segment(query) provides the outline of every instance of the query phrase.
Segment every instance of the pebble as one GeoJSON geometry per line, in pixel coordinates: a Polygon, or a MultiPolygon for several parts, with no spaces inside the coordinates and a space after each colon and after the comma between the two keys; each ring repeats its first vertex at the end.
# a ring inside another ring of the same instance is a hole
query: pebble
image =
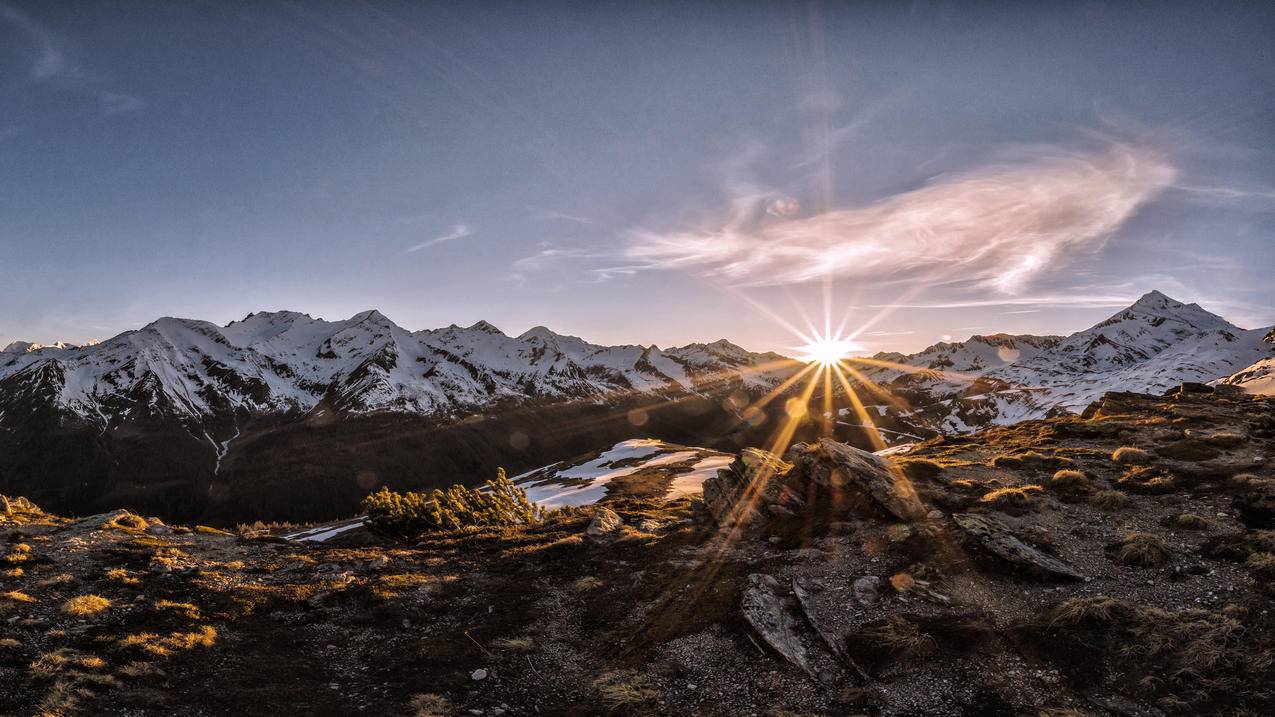
{"type": "Polygon", "coordinates": [[[485,668],[480,668],[473,671],[470,676],[472,680],[477,681],[481,681],[487,678],[489,673],[485,668]]]}

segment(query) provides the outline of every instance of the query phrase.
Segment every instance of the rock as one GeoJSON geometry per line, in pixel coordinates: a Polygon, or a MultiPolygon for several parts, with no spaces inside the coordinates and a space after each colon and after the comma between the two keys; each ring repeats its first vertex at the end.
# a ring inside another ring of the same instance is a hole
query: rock
{"type": "Polygon", "coordinates": [[[994,556],[1027,573],[1049,579],[1072,580],[1084,580],[1084,576],[1062,560],[1041,552],[1018,538],[1008,526],[989,516],[970,514],[953,514],[953,518],[956,524],[980,546],[994,556]]]}
{"type": "Polygon", "coordinates": [[[879,457],[845,444],[824,438],[815,443],[793,445],[785,457],[812,482],[832,493],[834,497],[842,495],[849,489],[861,491],[893,517],[907,521],[919,520],[925,516],[926,511],[909,480],[879,457]]]}
{"type": "Polygon", "coordinates": [[[881,586],[881,579],[875,576],[866,576],[856,579],[852,585],[853,594],[856,601],[865,606],[874,604],[878,599],[881,586]]]}
{"type": "Polygon", "coordinates": [[[586,536],[596,541],[604,541],[614,538],[623,529],[624,525],[622,518],[610,508],[600,507],[586,528],[586,536]]]}
{"type": "Polygon", "coordinates": [[[487,669],[483,668],[478,668],[470,674],[471,679],[475,681],[481,681],[486,679],[489,674],[487,669]]]}
{"type": "MultiPolygon", "coordinates": [[[[792,590],[802,614],[811,628],[817,633],[829,650],[840,662],[851,669],[861,682],[866,683],[870,681],[868,675],[854,660],[848,653],[842,640],[827,626],[818,620],[814,611],[811,596],[811,592],[816,592],[821,588],[817,583],[805,584],[798,578],[794,577],[792,581],[792,590]]],[[[820,675],[820,682],[829,682],[827,673],[820,675]]]]}
{"type": "Polygon", "coordinates": [[[745,448],[728,468],[719,470],[716,475],[709,478],[703,484],[704,505],[711,520],[722,527],[749,523],[761,517],[759,510],[764,505],[793,503],[788,495],[781,496],[784,480],[792,466],[770,452],[754,448],[745,448]]]}
{"type": "Polygon", "coordinates": [[[637,524],[637,529],[648,533],[655,532],[663,528],[664,524],[658,521],[651,519],[644,519],[637,524]]]}
{"type": "Polygon", "coordinates": [[[169,535],[173,533],[172,529],[165,525],[152,523],[146,528],[146,532],[152,535],[162,536],[169,535]]]}
{"type": "Polygon", "coordinates": [[[1218,457],[1221,452],[1216,448],[1200,440],[1192,439],[1185,439],[1154,448],[1155,452],[1161,456],[1177,460],[1188,461],[1204,461],[1218,457]]]}
{"type": "Polygon", "coordinates": [[[774,576],[755,573],[747,577],[748,585],[742,597],[741,610],[743,617],[762,640],[787,661],[800,669],[811,678],[817,680],[817,676],[812,666],[810,654],[797,629],[797,621],[794,617],[786,599],[781,593],[781,586],[774,576]]]}

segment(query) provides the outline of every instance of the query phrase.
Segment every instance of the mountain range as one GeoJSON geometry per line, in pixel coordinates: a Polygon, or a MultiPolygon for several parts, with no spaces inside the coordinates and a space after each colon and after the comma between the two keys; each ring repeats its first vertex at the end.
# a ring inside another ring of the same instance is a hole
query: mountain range
{"type": "Polygon", "coordinates": [[[902,401],[882,407],[882,412],[910,424],[949,433],[962,432],[1080,411],[1108,391],[1159,393],[1184,382],[1226,381],[1257,392],[1275,354],[1275,328],[1242,329],[1194,304],[1184,304],[1154,290],[1100,323],[1065,337],[997,334],[973,337],[963,342],[937,344],[913,355],[877,354],[860,371],[902,401]]]}
{"type": "MultiPolygon", "coordinates": [[[[375,310],[334,322],[282,310],[256,313],[222,327],[206,321],[166,318],[92,345],[12,343],[0,353],[0,488],[71,512],[124,503],[187,517],[321,519],[350,511],[367,488],[386,483],[400,489],[482,481],[499,464],[518,471],[576,456],[625,439],[653,436],[673,442],[729,450],[763,441],[783,412],[743,412],[747,404],[778,386],[801,367],[777,354],[749,352],[725,340],[667,349],[640,345],[601,346],[539,326],[512,338],[483,320],[473,325],[409,332],[375,310]]],[[[1103,322],[1067,337],[991,334],[935,345],[915,354],[883,353],[856,363],[862,374],[890,394],[876,406],[876,423],[892,436],[960,432],[1081,410],[1107,391],[1161,392],[1180,383],[1220,380],[1260,391],[1275,353],[1275,330],[1242,329],[1203,309],[1153,291],[1103,322]]],[[[845,440],[867,442],[852,418],[839,427],[845,440]]]]}

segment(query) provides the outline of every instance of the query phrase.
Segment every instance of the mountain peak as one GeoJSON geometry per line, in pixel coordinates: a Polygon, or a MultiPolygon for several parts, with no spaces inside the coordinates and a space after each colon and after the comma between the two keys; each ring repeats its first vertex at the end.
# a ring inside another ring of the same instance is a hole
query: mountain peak
{"type": "Polygon", "coordinates": [[[383,322],[388,321],[388,318],[378,310],[374,309],[370,309],[358,313],[351,317],[350,321],[353,323],[370,320],[383,322]]]}
{"type": "Polygon", "coordinates": [[[484,320],[480,320],[465,329],[468,331],[476,331],[496,335],[504,335],[502,331],[490,323],[484,320]]]}
{"type": "Polygon", "coordinates": [[[1174,299],[1157,290],[1152,290],[1140,297],[1130,308],[1140,307],[1158,309],[1175,308],[1186,305],[1174,299]]]}

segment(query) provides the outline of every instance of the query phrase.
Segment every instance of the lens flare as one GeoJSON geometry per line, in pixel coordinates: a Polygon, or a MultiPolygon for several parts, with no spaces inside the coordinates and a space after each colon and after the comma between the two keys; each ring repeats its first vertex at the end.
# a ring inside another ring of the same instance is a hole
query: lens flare
{"type": "Polygon", "coordinates": [[[796,349],[801,352],[799,359],[808,363],[816,363],[822,366],[829,366],[858,352],[864,350],[862,346],[852,341],[838,338],[820,338],[796,349]]]}

